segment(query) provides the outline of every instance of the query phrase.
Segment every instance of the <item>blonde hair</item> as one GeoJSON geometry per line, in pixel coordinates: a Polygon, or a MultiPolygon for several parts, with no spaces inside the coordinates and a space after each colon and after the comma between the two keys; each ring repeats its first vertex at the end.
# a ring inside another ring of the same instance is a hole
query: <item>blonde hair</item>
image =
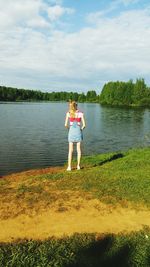
{"type": "Polygon", "coordinates": [[[70,101],[69,107],[70,117],[75,118],[75,113],[77,109],[77,103],[74,101],[70,101]]]}

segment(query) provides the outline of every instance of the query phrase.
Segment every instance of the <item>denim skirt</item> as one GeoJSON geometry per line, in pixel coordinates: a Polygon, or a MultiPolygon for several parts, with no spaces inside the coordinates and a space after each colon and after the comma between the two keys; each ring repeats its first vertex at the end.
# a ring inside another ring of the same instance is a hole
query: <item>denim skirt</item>
{"type": "Polygon", "coordinates": [[[78,122],[72,122],[74,123],[70,126],[68,134],[68,142],[81,142],[83,139],[83,135],[82,131],[80,127],[77,123],[78,122]]]}

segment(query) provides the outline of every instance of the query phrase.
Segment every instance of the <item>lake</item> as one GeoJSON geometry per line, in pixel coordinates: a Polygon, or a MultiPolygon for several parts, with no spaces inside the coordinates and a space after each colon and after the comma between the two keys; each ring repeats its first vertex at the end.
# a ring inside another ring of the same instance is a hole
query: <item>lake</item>
{"type": "MultiPolygon", "coordinates": [[[[68,145],[67,137],[68,131],[64,126],[65,115],[68,108],[68,104],[63,102],[0,102],[0,176],[29,169],[43,168],[51,166],[62,165],[67,161],[68,145]]],[[[93,103],[79,103],[79,109],[84,112],[87,124],[87,128],[83,131],[84,139],[82,150],[83,150],[83,155],[89,155],[113,151],[127,150],[129,148],[133,147],[150,146],[150,109],[134,108],[108,107],[93,103]]],[[[76,151],[74,151],[74,157],[76,157],[76,151]]]]}

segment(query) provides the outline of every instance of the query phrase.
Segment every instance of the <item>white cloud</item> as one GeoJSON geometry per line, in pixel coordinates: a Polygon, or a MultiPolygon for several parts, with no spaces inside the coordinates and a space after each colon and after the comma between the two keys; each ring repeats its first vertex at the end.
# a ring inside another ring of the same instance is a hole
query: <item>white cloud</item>
{"type": "Polygon", "coordinates": [[[50,20],[52,21],[56,20],[62,16],[62,15],[67,14],[72,14],[74,13],[74,9],[61,7],[60,5],[54,5],[56,6],[49,7],[48,10],[48,15],[50,20]]]}
{"type": "MultiPolygon", "coordinates": [[[[87,89],[97,87],[110,80],[135,78],[139,76],[148,77],[150,70],[150,57],[149,53],[150,41],[150,18],[149,9],[141,10],[135,10],[123,12],[116,17],[110,18],[101,17],[97,19],[96,24],[91,27],[86,27],[77,32],[71,33],[65,33],[52,28],[45,32],[39,32],[32,27],[39,24],[45,23],[40,16],[39,12],[39,8],[44,8],[44,1],[36,1],[37,9],[36,12],[31,6],[25,9],[31,10],[32,16],[28,14],[23,14],[27,27],[12,27],[12,31],[3,31],[0,35],[0,57],[1,81],[10,81],[12,86],[15,80],[19,87],[23,87],[59,89],[70,89],[74,88],[87,89]]],[[[17,11],[13,11],[16,15],[14,24],[19,21],[20,16],[17,11]]],[[[18,10],[22,9],[19,5],[18,10]]],[[[33,4],[35,1],[29,1],[33,4]]],[[[62,11],[59,14],[61,17],[62,11]]]]}
{"type": "Polygon", "coordinates": [[[26,24],[28,26],[32,28],[36,28],[35,27],[39,28],[43,28],[50,27],[50,25],[46,20],[39,16],[40,17],[36,16],[38,17],[29,20],[26,24]]]}
{"type": "Polygon", "coordinates": [[[1,30],[6,28],[7,29],[8,28],[12,29],[12,27],[21,26],[19,25],[24,25],[34,18],[36,19],[40,18],[41,19],[39,15],[40,10],[44,9],[45,5],[41,0],[25,0],[27,1],[20,0],[16,0],[10,1],[12,0],[6,0],[4,1],[0,0],[0,28],[1,30]]]}
{"type": "Polygon", "coordinates": [[[98,19],[105,18],[103,17],[107,16],[117,10],[121,11],[120,10],[121,6],[123,6],[127,7],[131,5],[135,4],[139,2],[139,0],[114,0],[116,1],[111,1],[109,5],[105,8],[102,10],[100,10],[96,12],[92,12],[88,14],[86,18],[87,22],[92,23],[98,23],[96,22],[100,20],[98,19]]]}
{"type": "Polygon", "coordinates": [[[21,0],[4,0],[6,1],[0,0],[0,30],[12,29],[14,27],[32,27],[30,28],[38,27],[42,28],[47,27],[51,27],[54,20],[58,20],[63,14],[69,15],[75,12],[75,10],[70,8],[64,7],[60,5],[56,4],[62,2],[58,1],[51,1],[48,3],[54,4],[56,5],[51,6],[46,2],[43,0],[25,0],[27,1],[21,0]]]}

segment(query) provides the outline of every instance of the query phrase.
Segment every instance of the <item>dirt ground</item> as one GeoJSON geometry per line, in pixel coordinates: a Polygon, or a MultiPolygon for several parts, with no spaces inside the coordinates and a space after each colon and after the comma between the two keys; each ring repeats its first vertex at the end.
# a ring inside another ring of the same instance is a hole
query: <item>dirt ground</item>
{"type": "MultiPolygon", "coordinates": [[[[139,209],[133,209],[128,202],[127,207],[117,206],[113,206],[109,204],[105,204],[97,199],[91,199],[85,195],[73,194],[64,203],[57,201],[53,205],[39,209],[39,212],[34,213],[26,212],[26,211],[14,217],[9,217],[5,219],[1,216],[0,223],[0,242],[12,242],[18,239],[38,239],[43,240],[49,237],[55,236],[56,237],[61,237],[65,235],[71,235],[74,233],[113,233],[137,231],[143,228],[143,226],[150,226],[150,211],[145,207],[139,207],[139,209]]],[[[11,179],[16,182],[22,174],[18,174],[18,176],[14,175],[6,177],[10,180],[11,179]]],[[[34,174],[36,173],[31,171],[26,173],[26,175],[34,174]]],[[[4,205],[1,202],[0,209],[4,205]]],[[[48,168],[45,172],[49,172],[48,168]]],[[[54,173],[55,169],[53,169],[54,173]]]]}
{"type": "Polygon", "coordinates": [[[112,209],[108,206],[102,203],[97,200],[92,200],[86,201],[82,199],[78,202],[79,208],[71,208],[71,206],[60,209],[52,208],[35,215],[30,216],[26,214],[22,214],[14,218],[9,218],[5,220],[0,220],[0,242],[11,242],[17,239],[38,239],[42,240],[46,238],[54,236],[57,237],[61,237],[65,235],[71,235],[76,232],[81,233],[112,233],[127,232],[134,231],[142,229],[144,225],[150,226],[150,214],[148,210],[135,211],[134,209],[124,208],[119,207],[114,209],[112,209]]]}

